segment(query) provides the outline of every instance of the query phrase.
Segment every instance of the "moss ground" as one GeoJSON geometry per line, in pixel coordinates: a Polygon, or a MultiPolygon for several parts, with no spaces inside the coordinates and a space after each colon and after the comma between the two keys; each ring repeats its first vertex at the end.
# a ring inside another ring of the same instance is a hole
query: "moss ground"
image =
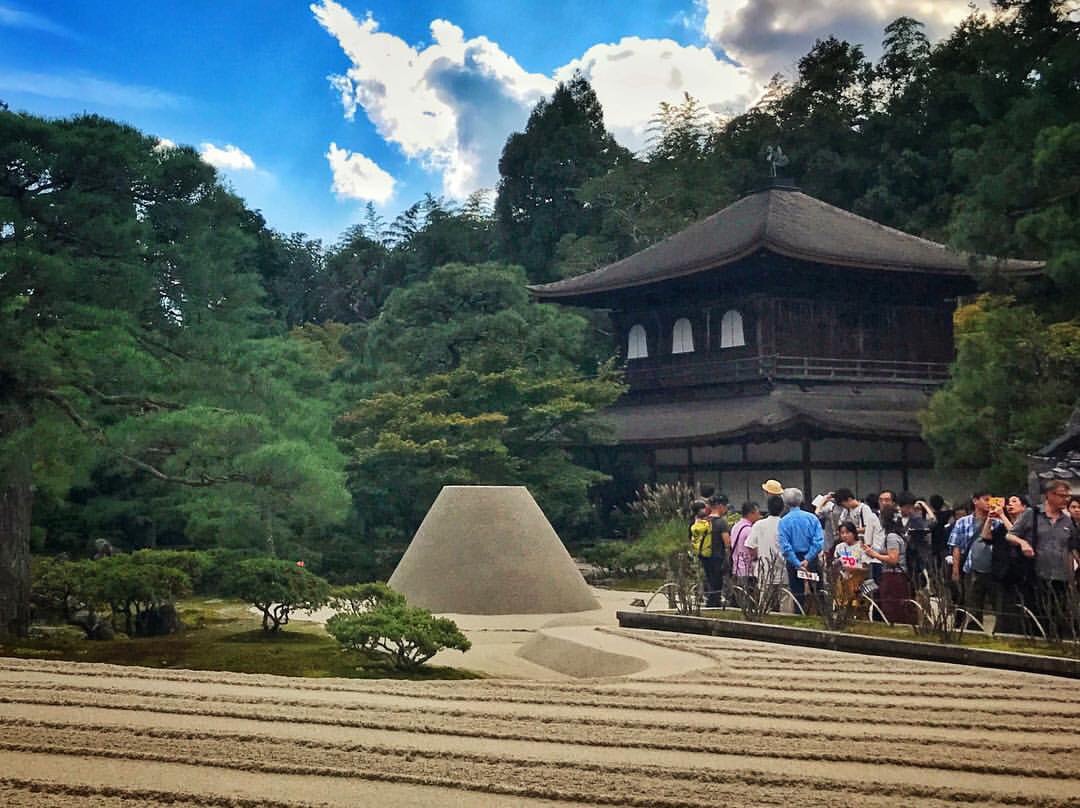
{"type": "Polygon", "coordinates": [[[260,620],[243,603],[213,599],[193,599],[177,604],[186,629],[179,634],[162,637],[88,641],[67,630],[50,632],[43,636],[0,645],[0,656],[65,660],[141,666],[155,668],[224,671],[306,677],[442,679],[478,678],[474,673],[449,667],[427,666],[416,672],[403,672],[393,669],[378,655],[343,650],[317,623],[294,621],[276,635],[263,633],[260,620]]]}

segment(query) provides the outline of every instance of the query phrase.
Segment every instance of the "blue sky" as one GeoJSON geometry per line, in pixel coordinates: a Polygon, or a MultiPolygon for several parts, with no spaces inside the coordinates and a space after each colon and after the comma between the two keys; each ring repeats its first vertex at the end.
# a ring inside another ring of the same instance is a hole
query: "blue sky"
{"type": "Polygon", "coordinates": [[[0,0],[0,98],[13,108],[52,117],[92,112],[127,122],[161,138],[198,147],[252,207],[260,209],[273,227],[285,232],[302,231],[330,241],[358,219],[370,199],[388,219],[428,192],[456,198],[496,182],[498,153],[508,133],[522,127],[532,105],[577,68],[592,80],[618,140],[635,149],[643,146],[648,120],[662,100],[677,101],[688,91],[720,115],[739,111],[754,100],[772,72],[788,70],[818,37],[834,33],[865,44],[869,55],[876,55],[883,25],[903,13],[924,20],[932,37],[945,34],[966,11],[966,0],[861,0],[855,13],[844,0],[687,0],[561,2],[387,2],[251,0],[188,0],[162,3],[59,0],[0,0]]]}

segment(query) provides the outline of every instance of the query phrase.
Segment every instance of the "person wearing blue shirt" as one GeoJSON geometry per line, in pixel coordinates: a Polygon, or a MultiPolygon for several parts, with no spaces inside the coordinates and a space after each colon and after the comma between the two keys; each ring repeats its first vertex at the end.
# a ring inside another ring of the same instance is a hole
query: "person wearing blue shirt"
{"type": "Polygon", "coordinates": [[[801,509],[803,494],[801,490],[794,488],[784,489],[783,495],[784,503],[791,509],[781,518],[778,530],[778,541],[780,550],[787,564],[790,590],[802,608],[805,603],[805,580],[797,576],[799,571],[818,572],[818,558],[824,547],[824,532],[817,516],[801,509]]]}

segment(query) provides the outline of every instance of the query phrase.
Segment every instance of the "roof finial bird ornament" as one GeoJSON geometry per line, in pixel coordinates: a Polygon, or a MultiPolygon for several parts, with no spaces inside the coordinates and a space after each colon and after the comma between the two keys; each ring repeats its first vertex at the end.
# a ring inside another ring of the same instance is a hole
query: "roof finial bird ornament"
{"type": "Polygon", "coordinates": [[[775,178],[777,175],[777,169],[785,167],[788,163],[789,159],[783,152],[779,145],[773,146],[771,145],[766,147],[766,160],[770,163],[771,169],[771,177],[775,178]]]}

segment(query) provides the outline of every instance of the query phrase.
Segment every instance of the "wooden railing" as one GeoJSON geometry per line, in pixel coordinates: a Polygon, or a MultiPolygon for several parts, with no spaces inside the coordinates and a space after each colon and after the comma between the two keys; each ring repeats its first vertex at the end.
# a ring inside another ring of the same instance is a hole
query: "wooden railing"
{"type": "Polygon", "coordinates": [[[632,360],[626,363],[626,377],[632,391],[760,380],[851,381],[879,381],[904,384],[939,385],[948,379],[948,364],[941,362],[921,362],[766,355],[735,359],[720,359],[692,354],[632,360]]]}

